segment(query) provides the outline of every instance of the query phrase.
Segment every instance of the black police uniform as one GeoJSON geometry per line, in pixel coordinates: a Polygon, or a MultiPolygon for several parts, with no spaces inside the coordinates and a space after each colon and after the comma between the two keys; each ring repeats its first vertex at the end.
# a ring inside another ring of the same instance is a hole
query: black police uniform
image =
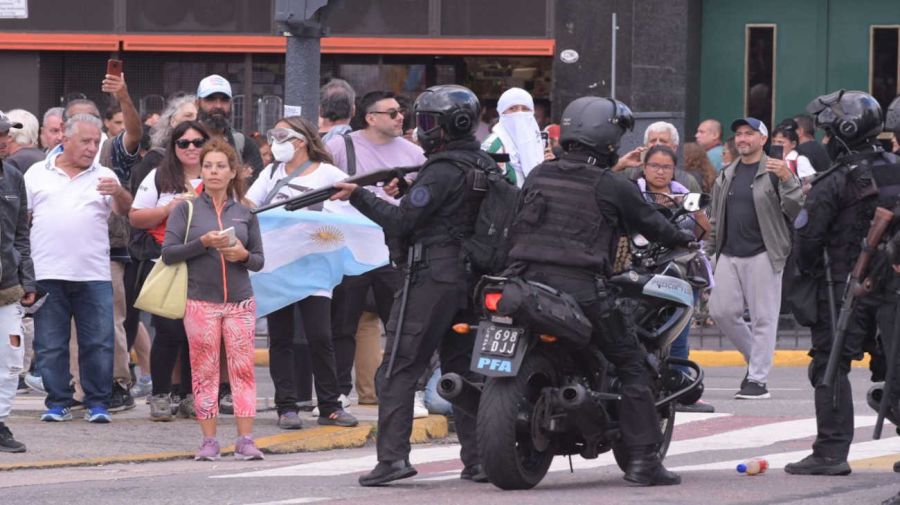
{"type": "MultiPolygon", "coordinates": [[[[879,310],[893,309],[885,285],[878,286],[875,291],[860,299],[849,323],[836,377],[831,386],[826,388],[822,383],[833,340],[833,334],[826,282],[823,276],[823,252],[827,251],[830,257],[836,304],[840,302],[847,279],[857,260],[877,205],[894,209],[900,196],[900,168],[894,155],[870,148],[866,152],[839,156],[834,166],[814,181],[806,202],[807,223],[799,223],[797,246],[797,264],[802,274],[821,278],[817,299],[817,319],[811,327],[812,348],[808,354],[813,358],[809,368],[809,379],[815,389],[815,401],[818,433],[813,446],[813,455],[840,463],[846,461],[854,431],[852,392],[848,376],[851,361],[861,359],[865,351],[874,352],[879,310]]],[[[878,261],[872,261],[868,274],[885,279],[887,272],[876,272],[878,261]]]]}
{"type": "Polygon", "coordinates": [[[652,241],[668,244],[682,244],[695,240],[690,233],[680,231],[644,200],[635,184],[619,174],[615,174],[593,155],[569,152],[556,161],[542,163],[531,172],[523,187],[519,209],[510,239],[509,259],[512,263],[511,270],[520,272],[523,277],[549,285],[573,295],[595,327],[595,338],[604,354],[615,366],[623,385],[621,406],[619,412],[623,441],[629,448],[651,451],[661,440],[645,351],[639,342],[633,327],[626,318],[627,311],[617,310],[612,296],[605,292],[599,279],[611,274],[617,240],[623,231],[639,232],[652,241]]]}
{"type": "MultiPolygon", "coordinates": [[[[422,244],[422,257],[405,275],[411,276],[406,310],[391,376],[385,378],[386,364],[390,361],[401,307],[396,299],[386,329],[388,338],[384,360],[376,376],[379,405],[377,450],[379,462],[403,461],[409,456],[415,386],[435,350],[439,349],[442,372],[455,372],[477,382],[479,376],[468,369],[475,336],[455,334],[451,329],[454,322],[471,320],[469,294],[474,281],[461,258],[461,239],[472,235],[476,216],[481,195],[474,192],[466,175],[471,168],[466,164],[443,158],[427,162],[399,206],[391,205],[365,190],[355,190],[349,199],[352,205],[384,228],[385,233],[407,239],[409,244],[422,244]]],[[[454,421],[461,445],[461,459],[468,469],[480,463],[475,440],[475,419],[454,407],[454,421]]],[[[443,150],[474,158],[484,155],[473,138],[448,142],[443,150]]]]}

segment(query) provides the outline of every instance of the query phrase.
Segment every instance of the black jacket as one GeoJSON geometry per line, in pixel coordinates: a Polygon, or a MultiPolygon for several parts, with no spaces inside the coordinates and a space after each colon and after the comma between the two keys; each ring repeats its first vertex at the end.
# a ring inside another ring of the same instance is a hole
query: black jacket
{"type": "Polygon", "coordinates": [[[30,227],[27,206],[27,197],[23,175],[10,164],[3,162],[0,174],[0,290],[21,285],[26,293],[36,292],[35,274],[30,251],[30,227]]]}

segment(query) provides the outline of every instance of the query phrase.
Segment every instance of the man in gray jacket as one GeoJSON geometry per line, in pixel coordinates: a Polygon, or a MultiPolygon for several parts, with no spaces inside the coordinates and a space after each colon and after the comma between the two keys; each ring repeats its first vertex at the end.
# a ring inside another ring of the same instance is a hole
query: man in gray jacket
{"type": "MultiPolygon", "coordinates": [[[[21,173],[10,164],[0,161],[0,248],[0,335],[6,335],[8,342],[0,342],[0,452],[25,452],[25,445],[15,440],[5,421],[10,413],[24,359],[24,347],[22,327],[22,309],[20,303],[30,305],[34,303],[36,288],[34,269],[30,254],[29,228],[25,185],[21,173]]],[[[0,112],[0,140],[7,136],[11,126],[21,127],[21,123],[14,123],[0,112]]]]}
{"type": "Polygon", "coordinates": [[[766,126],[756,118],[736,119],[731,126],[740,157],[723,170],[715,182],[711,212],[712,231],[708,240],[709,256],[716,258],[715,285],[710,297],[710,314],[724,334],[728,336],[748,363],[748,370],[735,399],[763,399],[771,397],[765,385],[771,368],[776,341],[781,294],[782,274],[791,249],[791,224],[801,209],[804,199],[800,182],[783,161],[769,158],[762,152],[769,133],[766,126]],[[750,321],[749,326],[743,319],[745,307],[749,309],[750,321]]]}

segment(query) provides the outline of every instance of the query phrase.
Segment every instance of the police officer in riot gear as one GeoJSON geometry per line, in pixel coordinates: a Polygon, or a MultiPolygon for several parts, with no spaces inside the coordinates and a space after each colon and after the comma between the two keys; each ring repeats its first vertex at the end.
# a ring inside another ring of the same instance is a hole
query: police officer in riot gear
{"type": "MultiPolygon", "coordinates": [[[[807,112],[813,116],[817,128],[823,129],[829,137],[827,149],[834,162],[830,169],[816,178],[808,195],[805,209],[795,223],[799,233],[796,242],[798,267],[802,274],[822,279],[818,289],[816,319],[811,328],[812,345],[809,378],[815,390],[817,433],[810,455],[785,467],[787,473],[805,475],[848,475],[851,471],[847,458],[854,431],[852,392],[848,377],[851,361],[861,359],[864,351],[875,351],[875,336],[880,322],[879,312],[893,304],[884,284],[875,287],[874,292],[858,300],[848,326],[836,376],[829,387],[822,384],[834,336],[824,273],[823,251],[829,254],[834,286],[834,300],[840,300],[849,274],[855,265],[877,206],[894,210],[900,200],[900,168],[897,157],[883,151],[877,138],[883,127],[881,107],[873,97],[864,92],[840,90],[817,98],[807,106],[807,112]]],[[[888,262],[876,255],[866,275],[876,279],[891,278],[888,262]]],[[[873,372],[874,377],[884,373],[882,368],[873,372]]]]}
{"type": "Polygon", "coordinates": [[[562,114],[560,142],[565,151],[558,160],[543,163],[534,169],[524,183],[509,245],[509,273],[546,284],[573,295],[595,327],[595,338],[604,354],[615,366],[623,386],[619,410],[622,441],[628,449],[629,459],[624,479],[643,485],[671,485],[680,483],[680,477],[664,468],[656,451],[661,440],[658,417],[651,388],[651,371],[646,352],[638,340],[628,304],[620,304],[607,292],[602,279],[611,275],[617,239],[626,231],[640,232],[649,239],[671,245],[684,245],[695,241],[693,234],[679,230],[643,199],[635,183],[609,170],[617,161],[616,151],[622,134],[633,127],[632,113],[626,105],[612,98],[584,97],[572,102],[562,114]]]}
{"type": "MultiPolygon", "coordinates": [[[[496,164],[483,152],[474,137],[480,115],[480,102],[470,90],[456,84],[428,88],[415,102],[418,140],[429,158],[398,207],[391,205],[364,189],[352,184],[337,183],[340,192],[332,198],[346,199],[365,215],[383,227],[386,234],[404,239],[410,247],[406,273],[408,292],[396,300],[386,330],[388,337],[384,361],[377,374],[379,405],[377,446],[378,465],[358,480],[362,486],[374,486],[413,476],[416,472],[409,462],[415,386],[435,350],[439,348],[442,371],[457,373],[480,383],[477,375],[468,370],[474,336],[453,334],[450,326],[470,313],[470,293],[474,280],[461,257],[461,240],[472,235],[482,195],[473,188],[473,165],[496,168],[496,164]]],[[[454,407],[455,426],[462,446],[461,458],[465,466],[460,478],[486,482],[475,443],[475,419],[454,407]]]]}

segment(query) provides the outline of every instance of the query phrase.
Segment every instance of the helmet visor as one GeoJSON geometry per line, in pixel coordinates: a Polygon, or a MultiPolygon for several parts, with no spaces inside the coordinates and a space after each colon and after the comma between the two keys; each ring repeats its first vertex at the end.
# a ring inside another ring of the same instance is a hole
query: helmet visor
{"type": "Polygon", "coordinates": [[[418,135],[424,135],[430,133],[440,127],[440,115],[434,113],[424,112],[416,112],[416,126],[418,129],[418,135]]]}

